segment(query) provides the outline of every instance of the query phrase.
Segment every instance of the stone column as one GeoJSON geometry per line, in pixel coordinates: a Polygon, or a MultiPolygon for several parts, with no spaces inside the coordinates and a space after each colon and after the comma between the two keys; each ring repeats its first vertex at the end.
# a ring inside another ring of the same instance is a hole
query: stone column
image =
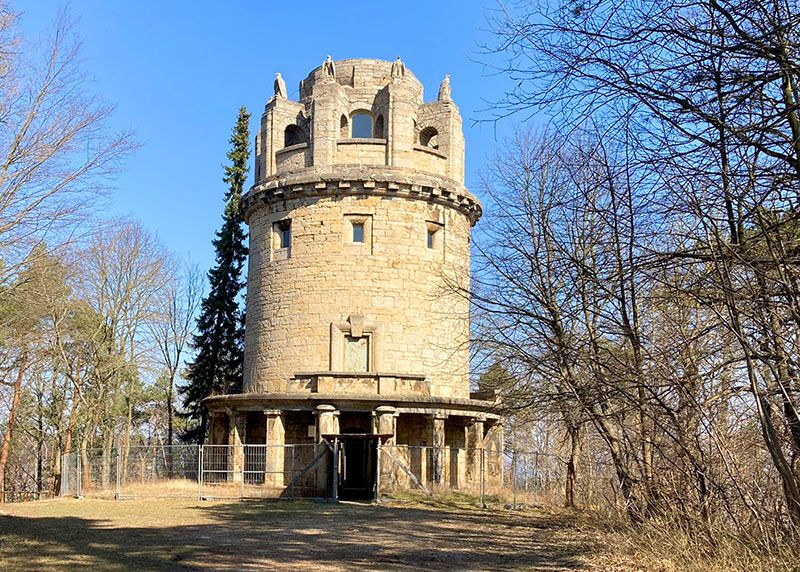
{"type": "Polygon", "coordinates": [[[444,475],[445,432],[445,423],[446,415],[438,413],[433,415],[432,446],[432,458],[431,475],[433,484],[442,484],[444,475]]]}
{"type": "Polygon", "coordinates": [[[219,411],[210,411],[208,415],[209,423],[207,435],[205,440],[205,444],[210,445],[215,445],[224,444],[226,433],[224,425],[225,420],[223,417],[224,413],[219,411]]]}
{"type": "Polygon", "coordinates": [[[317,442],[322,442],[322,436],[324,435],[339,434],[339,412],[333,405],[324,404],[316,407],[314,412],[317,417],[317,442]]]}
{"type": "Polygon", "coordinates": [[[389,111],[386,118],[388,131],[388,146],[389,162],[391,166],[413,168],[414,122],[417,111],[417,101],[416,88],[409,79],[396,79],[388,86],[389,96],[389,111]]]}
{"type": "Polygon", "coordinates": [[[378,459],[378,474],[379,482],[385,486],[391,484],[386,482],[387,478],[392,477],[392,457],[397,457],[399,452],[396,446],[396,408],[391,406],[378,406],[373,412],[373,434],[390,436],[381,442],[380,447],[388,447],[388,454],[379,454],[378,459]]]}
{"type": "MultiPolygon", "coordinates": [[[[340,122],[341,115],[338,104],[339,100],[339,95],[342,89],[333,77],[315,82],[313,89],[311,117],[311,134],[313,165],[320,167],[334,165],[336,161],[337,142],[339,138],[340,122]]],[[[352,120],[348,115],[347,120],[352,120]]]]}
{"type": "Polygon", "coordinates": [[[466,442],[467,452],[467,477],[470,482],[474,484],[479,484],[480,480],[481,460],[481,456],[483,452],[484,424],[484,418],[475,418],[467,428],[466,442]]]}
{"type": "Polygon", "coordinates": [[[488,428],[484,442],[486,460],[485,462],[487,483],[493,486],[501,486],[503,482],[503,463],[502,459],[503,451],[503,427],[500,422],[496,422],[488,428]]]}
{"type": "Polygon", "coordinates": [[[266,434],[265,444],[267,444],[265,458],[265,485],[278,488],[285,487],[284,473],[285,445],[285,428],[283,412],[279,410],[265,410],[264,414],[266,418],[266,434]]]}
{"type": "Polygon", "coordinates": [[[449,465],[450,469],[450,484],[452,487],[460,490],[464,488],[466,479],[466,465],[465,458],[466,454],[465,450],[459,447],[453,447],[449,449],[450,461],[449,465]]]}
{"type": "Polygon", "coordinates": [[[396,441],[396,408],[391,406],[378,406],[373,412],[373,433],[380,435],[391,435],[386,444],[393,445],[396,441]]]}
{"type": "Polygon", "coordinates": [[[234,411],[229,411],[229,433],[228,437],[229,453],[229,469],[232,473],[232,481],[235,483],[242,483],[244,467],[244,445],[246,426],[246,415],[242,413],[234,411]]]}
{"type": "MultiPolygon", "coordinates": [[[[322,435],[335,435],[339,434],[339,411],[332,405],[324,404],[316,407],[314,411],[317,418],[317,442],[321,444],[323,440],[322,435]]],[[[328,463],[321,461],[317,473],[317,488],[321,491],[328,491],[332,486],[332,471],[338,471],[338,459],[333,459],[331,455],[332,462],[328,463]]],[[[327,445],[320,445],[320,447],[327,448],[327,445]]]]}

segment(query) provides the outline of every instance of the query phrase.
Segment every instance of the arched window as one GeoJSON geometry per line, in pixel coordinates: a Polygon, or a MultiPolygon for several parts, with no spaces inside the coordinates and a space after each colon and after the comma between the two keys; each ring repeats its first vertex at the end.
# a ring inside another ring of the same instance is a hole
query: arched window
{"type": "Polygon", "coordinates": [[[419,141],[421,146],[430,147],[428,148],[438,149],[438,131],[433,127],[426,127],[420,131],[419,136],[419,141]]]}
{"type": "Polygon", "coordinates": [[[340,119],[340,138],[349,138],[349,126],[347,117],[343,114],[340,119]]]}
{"type": "Polygon", "coordinates": [[[297,125],[291,124],[285,128],[284,133],[284,147],[288,147],[294,145],[306,142],[305,134],[301,128],[297,125]]]}
{"type": "Polygon", "coordinates": [[[382,115],[379,115],[376,119],[374,125],[373,136],[374,138],[383,139],[385,138],[384,127],[384,119],[382,115]]]}
{"type": "Polygon", "coordinates": [[[369,113],[363,112],[357,112],[351,115],[352,126],[351,131],[351,138],[372,138],[373,134],[373,124],[372,117],[369,113]]]}

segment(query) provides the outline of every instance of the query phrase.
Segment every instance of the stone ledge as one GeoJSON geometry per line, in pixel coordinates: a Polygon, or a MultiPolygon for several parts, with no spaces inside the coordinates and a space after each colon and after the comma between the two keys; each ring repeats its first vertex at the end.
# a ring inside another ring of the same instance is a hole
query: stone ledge
{"type": "Polygon", "coordinates": [[[447,159],[447,155],[437,149],[420,145],[415,145],[413,148],[414,150],[430,154],[439,157],[443,159],[447,159]]]}
{"type": "Polygon", "coordinates": [[[241,198],[240,209],[246,222],[253,210],[264,204],[298,198],[316,198],[325,196],[362,195],[387,196],[425,201],[446,206],[463,213],[474,227],[483,213],[479,200],[454,180],[411,169],[373,166],[367,167],[354,166],[343,168],[339,165],[335,171],[321,170],[311,167],[298,172],[283,174],[268,178],[255,185],[241,198]]]}
{"type": "Polygon", "coordinates": [[[347,139],[340,139],[337,141],[337,145],[356,145],[360,144],[373,145],[387,145],[387,139],[377,138],[349,138],[347,139]]]}
{"type": "Polygon", "coordinates": [[[497,420],[501,417],[495,410],[496,404],[492,402],[472,399],[402,395],[345,395],[325,393],[251,393],[215,396],[204,399],[204,403],[210,412],[231,409],[242,411],[260,411],[276,409],[287,409],[312,410],[318,404],[331,404],[337,407],[368,411],[380,406],[391,406],[397,408],[398,412],[432,414],[443,413],[451,415],[463,415],[490,420],[497,420]]]}
{"type": "Polygon", "coordinates": [[[276,151],[275,153],[276,157],[280,155],[292,152],[298,150],[305,149],[309,146],[307,142],[302,142],[304,143],[299,143],[294,145],[288,146],[276,151]]]}
{"type": "Polygon", "coordinates": [[[357,372],[335,371],[315,371],[311,372],[300,372],[294,373],[295,377],[321,376],[340,377],[372,377],[376,378],[381,377],[408,378],[413,379],[424,380],[426,376],[423,374],[403,373],[391,372],[357,372]]]}

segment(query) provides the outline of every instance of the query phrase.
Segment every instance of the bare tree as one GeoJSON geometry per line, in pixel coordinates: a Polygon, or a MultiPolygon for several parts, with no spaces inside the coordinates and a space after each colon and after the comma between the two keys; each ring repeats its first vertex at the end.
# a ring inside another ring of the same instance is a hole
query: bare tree
{"type": "Polygon", "coordinates": [[[721,463],[733,462],[717,419],[701,437],[689,429],[707,421],[707,391],[721,368],[728,380],[711,399],[731,405],[726,414],[748,410],[760,429],[763,450],[780,485],[789,519],[800,525],[800,423],[796,356],[798,283],[796,257],[798,251],[797,214],[800,138],[797,91],[800,26],[797,2],[707,1],[599,1],[521,2],[497,11],[493,26],[498,43],[486,49],[489,62],[515,79],[514,87],[496,107],[496,118],[518,112],[546,111],[564,128],[585,129],[586,125],[602,125],[603,139],[621,144],[625,154],[617,160],[618,208],[600,208],[596,214],[620,229],[603,240],[602,254],[620,263],[617,288],[601,292],[615,309],[617,333],[625,338],[633,360],[612,358],[632,378],[643,441],[641,465],[645,482],[651,481],[648,456],[658,448],[679,447],[703,505],[734,488],[753,513],[761,510],[730,480],[715,490],[708,478],[708,439],[712,439],[721,463]],[[720,344],[712,348],[683,328],[670,356],[644,338],[658,336],[655,324],[664,324],[663,304],[682,309],[686,319],[702,318],[704,335],[720,344]],[[633,196],[652,205],[660,240],[630,233],[625,218],[642,210],[644,202],[625,204],[633,196]],[[633,178],[639,188],[632,194],[625,186],[633,178]],[[628,269],[646,280],[637,284],[628,269]],[[642,321],[642,303],[649,309],[642,321]]]}
{"type": "Polygon", "coordinates": [[[134,147],[130,133],[110,135],[105,126],[113,108],[87,92],[88,79],[81,70],[80,45],[71,30],[71,22],[66,12],[60,13],[48,38],[37,45],[19,35],[16,26],[19,16],[4,4],[0,4],[0,137],[0,246],[4,251],[3,277],[12,276],[19,264],[28,259],[36,246],[46,241],[50,250],[73,236],[77,225],[90,213],[89,208],[104,190],[109,177],[134,147]]]}
{"type": "Polygon", "coordinates": [[[164,399],[167,411],[167,445],[174,445],[174,435],[175,381],[184,358],[195,315],[202,297],[202,289],[203,277],[196,265],[186,265],[179,271],[173,272],[162,288],[159,304],[160,308],[158,318],[151,323],[151,334],[158,348],[159,359],[165,382],[165,392],[164,399]]]}

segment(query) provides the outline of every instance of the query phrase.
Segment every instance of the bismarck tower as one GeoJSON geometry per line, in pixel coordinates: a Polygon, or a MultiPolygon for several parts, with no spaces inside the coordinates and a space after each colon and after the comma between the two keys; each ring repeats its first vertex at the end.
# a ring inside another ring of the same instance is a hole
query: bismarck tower
{"type": "MultiPolygon", "coordinates": [[[[274,96],[267,103],[256,140],[255,184],[240,203],[250,234],[243,394],[213,397],[206,401],[211,415],[210,444],[312,444],[338,436],[350,467],[362,467],[364,475],[342,475],[344,490],[349,479],[354,489],[372,487],[375,476],[373,456],[377,441],[397,447],[427,446],[441,451],[500,446],[501,429],[489,403],[469,393],[469,301],[463,293],[469,285],[469,233],[482,214],[480,202],[464,187],[464,141],[460,114],[450,95],[449,77],[442,82],[436,100],[425,104],[422,85],[398,58],[395,62],[363,59],[333,61],[329,58],[300,82],[299,101],[290,101],[282,77],[276,76],[274,96]]],[[[418,459],[419,478],[460,488],[475,475],[471,455],[458,453],[446,459],[437,453],[428,464],[418,459]]],[[[278,474],[273,485],[287,485],[278,474]]]]}

